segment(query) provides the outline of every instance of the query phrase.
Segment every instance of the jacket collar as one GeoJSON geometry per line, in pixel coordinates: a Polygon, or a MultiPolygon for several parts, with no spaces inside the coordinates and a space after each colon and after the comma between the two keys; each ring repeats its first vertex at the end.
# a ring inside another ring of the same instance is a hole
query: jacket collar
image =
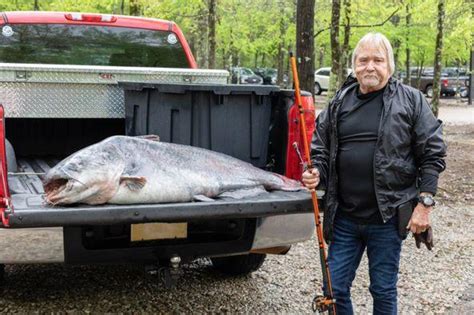
{"type": "MultiPolygon", "coordinates": [[[[337,92],[334,98],[335,101],[340,101],[346,95],[347,91],[348,91],[355,86],[359,84],[355,76],[349,75],[346,80],[343,84],[342,86],[337,92]]],[[[392,77],[390,77],[387,84],[386,89],[384,93],[384,97],[386,96],[390,97],[394,95],[395,92],[397,87],[400,83],[400,81],[392,77]]]]}

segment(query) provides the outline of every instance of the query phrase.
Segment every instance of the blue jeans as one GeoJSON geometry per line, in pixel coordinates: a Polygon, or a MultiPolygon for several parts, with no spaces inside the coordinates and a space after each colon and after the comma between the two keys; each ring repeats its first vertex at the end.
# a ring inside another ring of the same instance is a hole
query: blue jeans
{"type": "Polygon", "coordinates": [[[373,314],[397,314],[397,283],[402,239],[399,237],[396,216],[382,225],[362,225],[337,215],[334,222],[333,239],[329,246],[328,261],[331,276],[333,293],[336,303],[337,315],[353,314],[353,310],[350,295],[350,289],[362,256],[366,248],[369,265],[370,285],[369,290],[373,298],[373,314]]]}

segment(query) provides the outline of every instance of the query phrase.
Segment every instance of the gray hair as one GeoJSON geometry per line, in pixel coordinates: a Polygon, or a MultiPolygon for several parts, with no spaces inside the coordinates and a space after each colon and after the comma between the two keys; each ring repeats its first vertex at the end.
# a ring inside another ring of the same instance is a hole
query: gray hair
{"type": "Polygon", "coordinates": [[[358,55],[362,47],[368,45],[372,45],[376,47],[381,48],[385,51],[388,61],[390,75],[393,75],[395,68],[395,64],[393,50],[391,45],[387,37],[380,33],[376,32],[370,32],[365,35],[360,39],[353,52],[352,57],[352,69],[355,74],[355,62],[358,55]]]}

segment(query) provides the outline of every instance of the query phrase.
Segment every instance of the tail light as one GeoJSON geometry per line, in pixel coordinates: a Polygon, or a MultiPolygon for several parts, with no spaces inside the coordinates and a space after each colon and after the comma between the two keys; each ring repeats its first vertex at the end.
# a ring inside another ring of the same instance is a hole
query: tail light
{"type": "Polygon", "coordinates": [[[72,13],[70,14],[65,14],[65,18],[68,20],[73,21],[94,22],[99,22],[112,23],[116,22],[117,18],[117,17],[110,15],[90,14],[72,13]]]}
{"type": "Polygon", "coordinates": [[[448,87],[448,83],[449,83],[448,79],[442,79],[442,84],[444,87],[448,87]]]}
{"type": "Polygon", "coordinates": [[[301,96],[306,126],[307,139],[303,139],[300,123],[300,116],[298,106],[295,102],[290,108],[288,114],[288,137],[286,157],[286,161],[285,176],[293,179],[300,180],[303,171],[303,167],[300,162],[299,158],[292,144],[297,142],[301,152],[304,156],[304,141],[307,141],[310,145],[315,128],[315,110],[313,97],[310,95],[303,95],[301,96]]]}

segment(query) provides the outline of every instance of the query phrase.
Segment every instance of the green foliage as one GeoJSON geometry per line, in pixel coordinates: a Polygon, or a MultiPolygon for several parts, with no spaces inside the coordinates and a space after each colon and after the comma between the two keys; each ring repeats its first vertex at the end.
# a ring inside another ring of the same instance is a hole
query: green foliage
{"type": "MultiPolygon", "coordinates": [[[[237,65],[252,67],[259,66],[276,67],[279,47],[281,43],[286,53],[289,46],[292,50],[295,42],[296,0],[217,0],[216,49],[216,64],[219,68],[237,65]],[[281,37],[280,30],[281,22],[285,27],[285,34],[281,37]]],[[[373,0],[352,0],[351,5],[351,32],[349,49],[353,49],[359,38],[369,31],[383,32],[393,44],[398,41],[398,61],[397,68],[403,68],[406,56],[405,49],[410,47],[412,65],[433,66],[436,29],[437,0],[381,0],[374,5],[373,0]],[[405,24],[405,7],[408,2],[411,6],[411,25],[408,29],[405,24]],[[394,17],[381,26],[353,27],[359,25],[374,25],[383,23],[397,8],[399,9],[394,17]]],[[[207,34],[208,0],[137,0],[142,16],[172,20],[178,24],[187,38],[200,66],[206,67],[208,48],[207,34]]],[[[446,5],[446,13],[443,58],[443,65],[466,65],[469,59],[472,39],[471,33],[474,28],[474,19],[472,19],[469,1],[463,0],[449,0],[446,5]]],[[[92,12],[120,14],[123,1],[123,14],[129,14],[130,0],[38,0],[39,10],[92,12]]],[[[331,55],[329,26],[331,18],[331,0],[316,0],[314,33],[323,30],[315,39],[315,67],[330,66],[331,55]]],[[[35,0],[0,0],[0,11],[33,10],[35,0]]],[[[344,28],[340,28],[342,41],[344,28]]],[[[345,21],[341,18],[341,24],[345,21]]]]}

